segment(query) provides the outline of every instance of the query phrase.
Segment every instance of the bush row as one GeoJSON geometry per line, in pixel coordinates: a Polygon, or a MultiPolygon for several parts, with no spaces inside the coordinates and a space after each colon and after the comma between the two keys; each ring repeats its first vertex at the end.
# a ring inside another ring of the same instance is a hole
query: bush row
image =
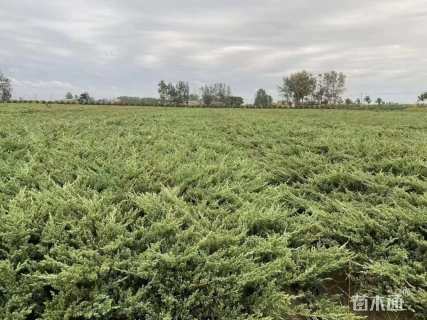
{"type": "Polygon", "coordinates": [[[349,105],[345,104],[333,105],[302,105],[298,106],[280,105],[273,105],[269,107],[257,107],[253,105],[246,105],[238,107],[218,106],[192,105],[175,105],[145,104],[118,102],[95,101],[87,104],[82,104],[77,101],[71,101],[61,100],[57,101],[39,100],[10,100],[9,103],[16,104],[41,104],[76,105],[87,105],[110,106],[149,106],[174,107],[197,108],[237,108],[260,109],[339,109],[362,110],[399,110],[406,109],[408,105],[393,104],[387,105],[363,105],[353,104],[349,105]]]}

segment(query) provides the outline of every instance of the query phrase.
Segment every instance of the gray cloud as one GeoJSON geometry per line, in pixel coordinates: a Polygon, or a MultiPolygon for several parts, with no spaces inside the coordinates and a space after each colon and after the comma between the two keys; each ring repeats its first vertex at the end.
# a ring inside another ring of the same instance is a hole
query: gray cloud
{"type": "Polygon", "coordinates": [[[360,0],[289,1],[269,0],[222,0],[211,2],[191,0],[181,1],[144,1],[82,0],[70,1],[28,0],[12,1],[0,0],[1,10],[0,15],[0,69],[14,79],[15,97],[62,98],[66,91],[88,90],[97,97],[111,97],[119,95],[155,96],[157,82],[161,79],[174,81],[180,79],[189,80],[195,89],[204,82],[224,81],[231,84],[235,93],[250,100],[257,88],[264,87],[277,97],[277,85],[282,77],[294,71],[303,69],[318,72],[334,69],[345,72],[349,78],[347,95],[353,97],[368,94],[402,102],[413,102],[418,93],[427,89],[427,46],[425,39],[427,27],[427,0],[360,0]]]}

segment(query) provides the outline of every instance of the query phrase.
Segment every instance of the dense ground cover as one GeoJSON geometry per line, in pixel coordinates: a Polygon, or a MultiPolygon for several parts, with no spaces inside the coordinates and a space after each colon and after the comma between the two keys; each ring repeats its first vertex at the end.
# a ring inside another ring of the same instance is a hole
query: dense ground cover
{"type": "Polygon", "coordinates": [[[416,319],[427,319],[427,112],[394,111],[388,112],[322,110],[249,110],[50,106],[14,106],[0,106],[0,319],[304,319],[308,317],[323,319],[356,319],[349,311],[349,296],[354,294],[387,295],[406,288],[405,305],[416,319]]]}

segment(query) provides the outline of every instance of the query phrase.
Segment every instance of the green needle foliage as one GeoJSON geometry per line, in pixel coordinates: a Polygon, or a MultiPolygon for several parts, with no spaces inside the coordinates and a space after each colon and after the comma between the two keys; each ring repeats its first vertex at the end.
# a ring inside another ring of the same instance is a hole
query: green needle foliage
{"type": "Polygon", "coordinates": [[[314,318],[333,320],[362,319],[350,311],[349,294],[388,295],[406,288],[405,307],[410,309],[410,319],[427,319],[427,113],[403,111],[383,112],[360,111],[183,109],[35,106],[0,107],[0,320],[58,319],[80,320],[105,319],[233,319],[294,320],[314,318]]]}

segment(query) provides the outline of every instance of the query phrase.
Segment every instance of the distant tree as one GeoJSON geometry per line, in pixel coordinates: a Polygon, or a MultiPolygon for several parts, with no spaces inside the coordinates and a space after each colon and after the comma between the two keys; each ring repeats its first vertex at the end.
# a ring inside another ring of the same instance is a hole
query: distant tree
{"type": "Polygon", "coordinates": [[[0,102],[9,102],[12,97],[12,87],[10,79],[9,79],[0,72],[0,102]]]}
{"type": "Polygon", "coordinates": [[[326,88],[324,84],[324,75],[322,74],[318,74],[316,80],[316,84],[314,92],[312,94],[312,101],[317,104],[319,105],[325,103],[326,103],[326,97],[325,99],[326,93],[326,88]]]}
{"type": "Polygon", "coordinates": [[[371,104],[372,101],[370,96],[366,96],[364,99],[364,100],[367,104],[371,104]]]}
{"type": "Polygon", "coordinates": [[[244,103],[244,99],[242,97],[234,96],[229,96],[228,99],[227,106],[234,107],[239,107],[243,105],[244,103]]]}
{"type": "Polygon", "coordinates": [[[208,85],[203,85],[200,90],[201,92],[202,101],[205,106],[211,106],[215,99],[215,96],[214,91],[212,87],[208,85]]]}
{"type": "Polygon", "coordinates": [[[160,96],[160,104],[165,106],[168,99],[168,87],[166,83],[162,80],[158,85],[158,92],[160,96]]]}
{"type": "Polygon", "coordinates": [[[183,81],[179,81],[175,84],[169,82],[167,85],[166,82],[162,80],[158,86],[158,91],[160,98],[160,105],[176,105],[174,106],[182,105],[188,105],[190,98],[190,91],[189,84],[183,81]]]}
{"type": "Polygon", "coordinates": [[[178,105],[188,105],[189,103],[190,91],[189,84],[186,82],[182,81],[178,81],[175,88],[176,88],[176,92],[175,103],[178,105]]]}
{"type": "Polygon", "coordinates": [[[422,93],[418,98],[418,101],[421,102],[427,101],[427,92],[422,93]]]}
{"type": "Polygon", "coordinates": [[[267,92],[263,89],[259,89],[256,94],[254,105],[257,107],[269,107],[272,105],[273,101],[272,97],[266,93],[267,92]]]}
{"type": "Polygon", "coordinates": [[[190,93],[190,87],[187,81],[179,81],[175,84],[171,82],[167,84],[165,81],[161,81],[158,86],[158,90],[160,98],[159,100],[161,105],[189,105],[189,101],[201,101],[206,106],[239,106],[244,103],[243,98],[232,96],[230,87],[224,83],[215,83],[211,85],[205,85],[200,88],[201,96],[190,93]]]}
{"type": "Polygon", "coordinates": [[[70,92],[69,92],[65,95],[65,99],[68,100],[72,100],[74,98],[72,93],[70,92]]]}
{"type": "Polygon", "coordinates": [[[88,92],[85,92],[81,94],[78,100],[80,104],[89,104],[93,102],[94,100],[89,94],[88,92]]]}
{"type": "Polygon", "coordinates": [[[343,73],[339,73],[335,71],[331,71],[331,72],[323,74],[323,80],[322,84],[323,89],[323,93],[325,97],[328,104],[337,104],[341,98],[342,93],[345,91],[345,87],[346,77],[343,73]]]}
{"type": "Polygon", "coordinates": [[[229,102],[229,97],[231,97],[231,87],[224,83],[215,83],[212,87],[212,89],[214,96],[215,105],[220,106],[224,106],[228,104],[229,102]]]}
{"type": "Polygon", "coordinates": [[[376,99],[376,103],[379,105],[385,104],[384,103],[383,99],[379,97],[379,98],[376,99]]]}
{"type": "Polygon", "coordinates": [[[281,86],[279,86],[279,91],[285,98],[288,102],[291,101],[296,105],[303,104],[306,97],[313,96],[314,92],[316,88],[316,78],[310,73],[306,71],[296,73],[292,74],[288,77],[284,78],[281,86]]]}
{"type": "Polygon", "coordinates": [[[166,104],[169,105],[177,105],[177,91],[175,86],[173,83],[169,82],[167,85],[167,100],[166,104]]]}
{"type": "Polygon", "coordinates": [[[352,105],[353,103],[353,102],[350,98],[346,98],[345,100],[345,104],[348,105],[352,105]]]}
{"type": "Polygon", "coordinates": [[[203,104],[207,106],[225,106],[230,103],[230,99],[229,99],[232,95],[230,86],[223,83],[216,83],[212,85],[204,85],[200,90],[203,104]]]}
{"type": "Polygon", "coordinates": [[[360,98],[357,98],[355,102],[357,105],[361,105],[361,103],[362,103],[360,98]]]}
{"type": "Polygon", "coordinates": [[[316,85],[315,89],[312,94],[311,98],[313,103],[318,104],[338,104],[343,102],[342,94],[345,90],[346,77],[343,73],[339,73],[335,71],[331,71],[329,72],[317,75],[316,80],[316,85]]]}

